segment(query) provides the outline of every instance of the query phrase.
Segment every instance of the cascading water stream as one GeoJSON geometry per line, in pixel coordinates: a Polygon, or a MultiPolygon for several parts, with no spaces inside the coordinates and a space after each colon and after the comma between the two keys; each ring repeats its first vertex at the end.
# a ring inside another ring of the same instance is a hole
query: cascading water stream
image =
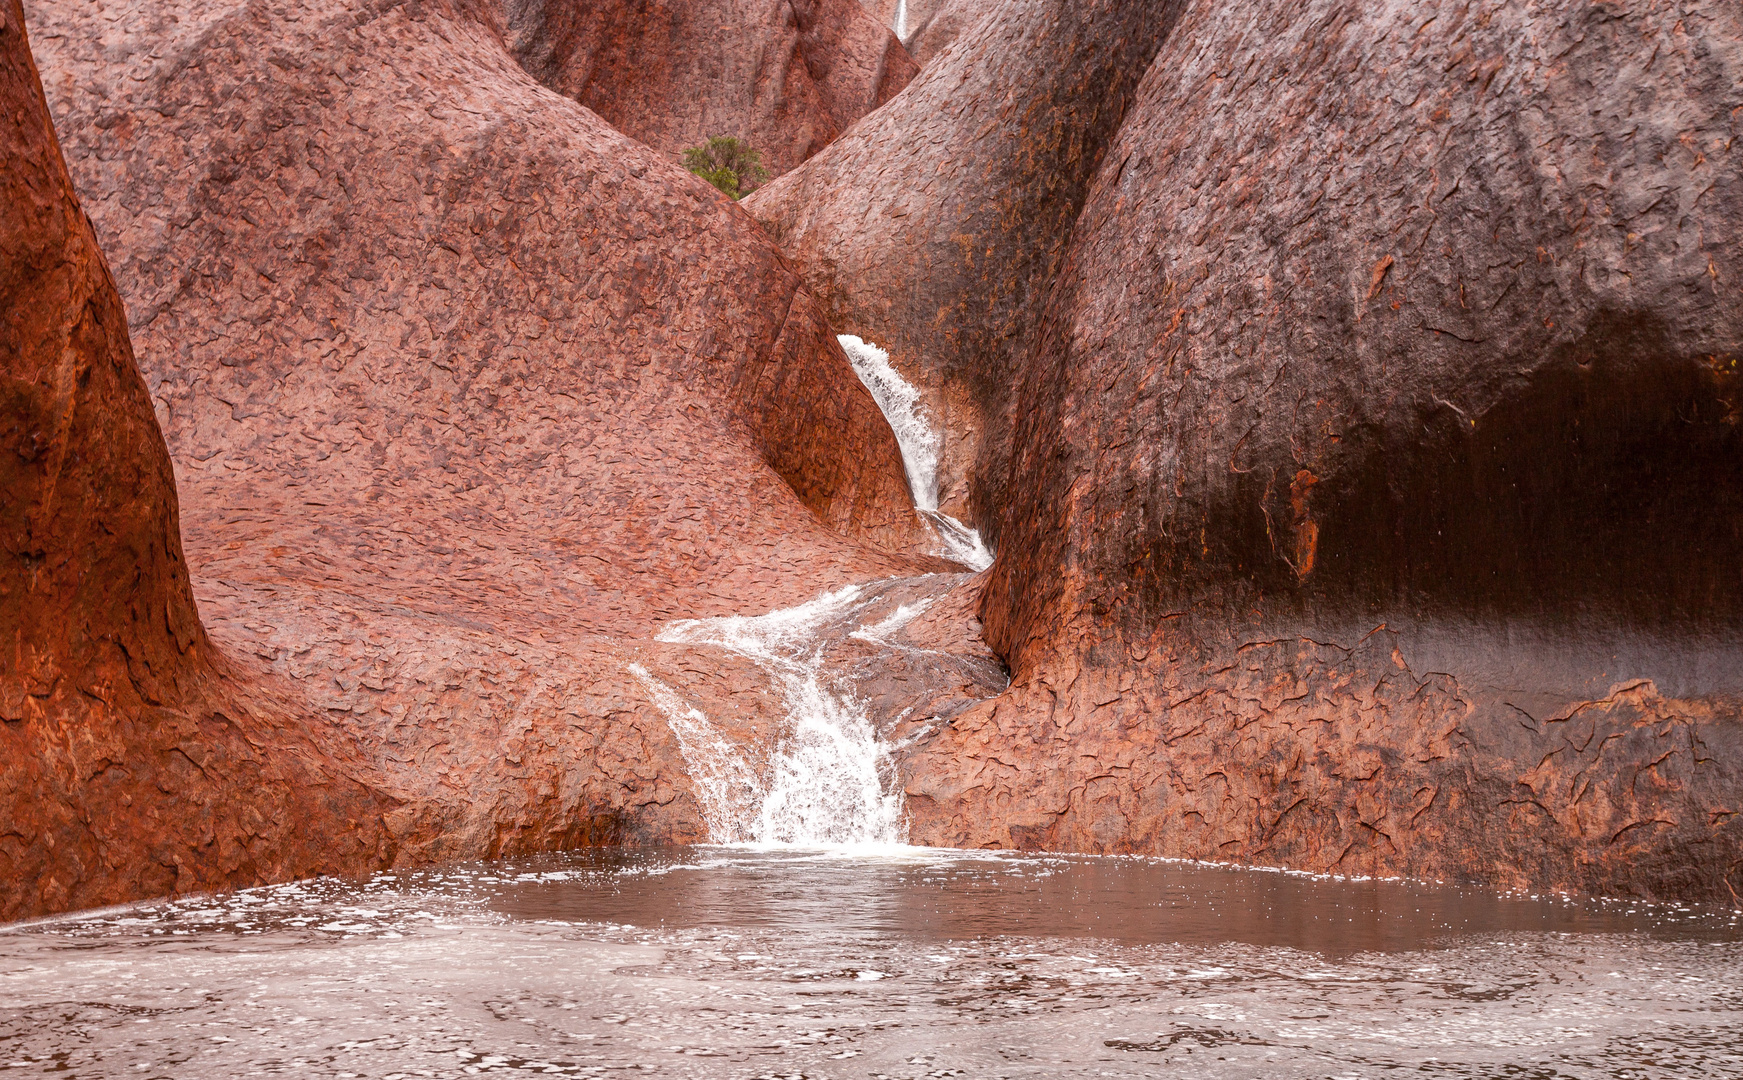
{"type": "Polygon", "coordinates": [[[906,381],[890,363],[887,351],[856,336],[847,334],[837,336],[853,367],[884,414],[898,442],[916,511],[926,520],[940,540],[942,555],[979,571],[990,566],[994,558],[976,530],[939,510],[938,474],[941,438],[930,422],[918,389],[906,381]]]}
{"type": "MultiPolygon", "coordinates": [[[[902,795],[890,750],[869,718],[864,704],[836,684],[823,672],[823,628],[850,622],[872,603],[863,586],[847,586],[799,606],[763,614],[671,622],[656,636],[659,641],[722,648],[751,660],[769,676],[786,712],[777,741],[767,760],[756,760],[698,709],[638,663],[628,667],[667,720],[679,743],[714,842],[857,847],[899,845],[905,842],[902,795]]],[[[853,335],[840,335],[844,350],[885,416],[898,443],[916,510],[931,525],[945,556],[979,572],[994,558],[975,530],[939,510],[938,472],[941,438],[929,420],[919,391],[892,367],[886,351],[853,335]]],[[[856,626],[847,636],[880,646],[931,602],[901,606],[873,624],[856,626]]]]}
{"type": "MultiPolygon", "coordinates": [[[[822,670],[819,628],[846,618],[862,603],[863,587],[850,585],[799,606],[762,615],[675,621],[656,635],[659,641],[720,647],[748,658],[770,676],[787,712],[784,733],[765,768],[761,768],[696,709],[637,663],[628,669],[644,685],[674,731],[704,807],[704,815],[714,842],[831,846],[900,845],[905,839],[901,794],[888,746],[880,739],[861,702],[832,685],[822,670]]],[[[888,618],[871,629],[882,634],[890,631],[888,618]]]]}

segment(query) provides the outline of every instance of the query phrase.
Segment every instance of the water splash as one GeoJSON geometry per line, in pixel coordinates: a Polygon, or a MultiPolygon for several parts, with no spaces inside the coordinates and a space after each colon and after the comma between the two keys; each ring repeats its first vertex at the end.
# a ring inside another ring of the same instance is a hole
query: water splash
{"type": "MultiPolygon", "coordinates": [[[[905,839],[901,792],[888,748],[879,738],[860,701],[828,683],[822,672],[818,630],[850,615],[865,590],[849,585],[799,606],[762,615],[673,621],[656,636],[659,641],[721,647],[749,658],[770,675],[787,711],[786,727],[772,756],[765,783],[724,737],[713,743],[708,734],[719,735],[704,715],[675,697],[670,707],[655,693],[655,701],[672,724],[705,805],[705,816],[715,841],[806,845],[900,845],[905,839]]],[[[651,691],[657,682],[644,671],[636,675],[651,691]]]]}
{"type": "Polygon", "coordinates": [[[899,605],[894,612],[871,626],[862,626],[850,633],[849,637],[884,646],[890,645],[889,637],[931,607],[934,598],[927,597],[912,604],[899,605]]]}
{"type": "Polygon", "coordinates": [[[944,555],[977,571],[984,570],[994,562],[994,554],[985,544],[978,531],[951,516],[936,510],[919,510],[920,516],[929,523],[942,542],[944,555]]]}
{"type": "Polygon", "coordinates": [[[989,567],[994,557],[976,530],[938,509],[939,497],[937,476],[942,439],[931,423],[918,388],[907,382],[890,363],[887,351],[854,335],[845,334],[837,336],[853,367],[883,413],[899,445],[915,508],[940,540],[942,555],[978,571],[989,567]]]}
{"type": "Polygon", "coordinates": [[[703,807],[704,819],[713,840],[723,843],[737,843],[755,839],[757,813],[764,799],[762,780],[738,747],[711,723],[705,714],[686,703],[673,689],[653,676],[640,663],[631,663],[626,669],[642,684],[674,733],[703,807]]]}

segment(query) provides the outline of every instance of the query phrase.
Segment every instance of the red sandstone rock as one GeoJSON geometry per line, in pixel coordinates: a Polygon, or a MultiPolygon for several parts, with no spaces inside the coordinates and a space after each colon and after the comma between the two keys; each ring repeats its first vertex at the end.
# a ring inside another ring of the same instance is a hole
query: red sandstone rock
{"type": "MultiPolygon", "coordinates": [[[[916,841],[1162,854],[1692,898],[1726,897],[1739,883],[1738,451],[1734,418],[1736,211],[1737,16],[1696,3],[1679,20],[1607,7],[1364,10],[1283,2],[1184,16],[1105,161],[1101,150],[1167,14],[1106,7],[979,24],[893,105],[756,200],[847,329],[894,346],[952,419],[993,435],[954,456],[1003,552],[991,575],[887,581],[880,603],[935,601],[895,663],[843,632],[826,649],[900,740],[916,841]],[[968,613],[983,579],[988,637],[1015,665],[1016,686],[976,706],[1003,682],[968,613]]],[[[183,491],[189,575],[218,643],[285,680],[221,684],[261,725],[319,708],[372,749],[392,841],[371,840],[365,782],[322,799],[307,849],[331,859],[327,822],[356,821],[357,864],[499,854],[612,840],[699,838],[699,809],[670,729],[626,667],[640,661],[753,744],[772,732],[751,665],[647,640],[663,620],[785,607],[833,585],[938,566],[892,554],[913,536],[895,450],[792,270],[731,205],[520,72],[491,9],[433,3],[277,8],[59,2],[34,11],[50,92],[98,230],[112,248],[183,491]]],[[[224,786],[245,775],[269,802],[291,774],[267,762],[209,765],[200,814],[171,799],[150,822],[177,838],[238,813],[224,786]]],[[[355,756],[339,734],[286,721],[271,730],[311,785],[355,756]]],[[[118,845],[114,897],[174,886],[118,845]]],[[[84,874],[89,863],[38,846],[27,871],[84,874]]],[[[168,504],[161,466],[119,515],[168,504]]],[[[222,726],[178,744],[202,755],[229,737],[222,726]]],[[[222,880],[294,870],[287,858],[222,880]]]]}
{"type": "Polygon", "coordinates": [[[862,6],[881,24],[890,28],[919,66],[923,66],[946,45],[963,31],[969,28],[996,4],[996,0],[861,0],[862,6]]]}
{"type": "Polygon", "coordinates": [[[972,522],[987,521],[1000,500],[985,478],[1004,475],[997,455],[1008,442],[1011,371],[1030,335],[1098,161],[1151,57],[1177,12],[1178,4],[1005,0],[987,13],[900,96],[796,171],[766,186],[744,203],[799,265],[835,327],[886,347],[895,366],[926,393],[930,413],[945,434],[940,474],[944,510],[972,522]]]}
{"type": "Polygon", "coordinates": [[[371,772],[351,739],[268,681],[250,680],[215,651],[198,619],[183,556],[170,460],[132,355],[121,300],[69,182],[26,40],[22,8],[11,0],[0,5],[0,323],[0,539],[6,565],[0,590],[0,921],[76,906],[98,905],[156,893],[218,888],[319,872],[354,872],[385,864],[394,854],[381,818],[395,804],[369,787],[371,772]]]}
{"type": "Polygon", "coordinates": [[[1191,7],[1152,66],[1080,218],[1035,351],[1022,365],[1015,447],[983,613],[990,642],[1013,663],[1016,689],[965,714],[908,762],[918,841],[1121,851],[1731,902],[1743,888],[1743,410],[1743,312],[1735,284],[1743,278],[1743,24],[1735,4],[1350,5],[1303,1],[1191,7]]]}
{"type": "Polygon", "coordinates": [[[504,5],[511,50],[529,72],[552,89],[589,107],[619,130],[674,157],[714,136],[744,137],[760,151],[771,176],[786,172],[826,146],[858,119],[891,98],[907,84],[918,68],[892,34],[853,0],[656,0],[650,3],[594,3],[587,0],[510,0],[504,5]]]}
{"type": "Polygon", "coordinates": [[[869,548],[920,540],[894,441],[799,280],[751,219],[705,184],[529,78],[509,54],[491,9],[441,3],[251,5],[64,1],[32,9],[46,84],[96,231],[110,249],[180,484],[189,576],[216,642],[264,663],[371,749],[401,805],[388,819],[400,862],[493,855],[613,840],[699,838],[702,819],[670,729],[627,671],[661,621],[797,604],[832,584],[943,564],[869,548]]]}
{"type": "Polygon", "coordinates": [[[922,68],[954,41],[968,33],[999,7],[997,0],[942,0],[936,3],[927,3],[909,9],[903,45],[922,68]]]}

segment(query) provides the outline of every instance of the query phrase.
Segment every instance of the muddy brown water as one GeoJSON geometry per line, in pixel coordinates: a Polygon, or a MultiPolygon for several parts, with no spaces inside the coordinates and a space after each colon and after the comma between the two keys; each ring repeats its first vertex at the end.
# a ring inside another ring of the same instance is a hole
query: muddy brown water
{"type": "Polygon", "coordinates": [[[719,1078],[1046,1077],[1743,1077],[1743,925],[1736,912],[1520,895],[1425,883],[1345,880],[1138,859],[1034,856],[896,848],[827,851],[717,847],[653,852],[598,852],[338,882],[331,879],[145,905],[0,928],[0,1077],[459,1077],[491,1073],[719,1078]]]}

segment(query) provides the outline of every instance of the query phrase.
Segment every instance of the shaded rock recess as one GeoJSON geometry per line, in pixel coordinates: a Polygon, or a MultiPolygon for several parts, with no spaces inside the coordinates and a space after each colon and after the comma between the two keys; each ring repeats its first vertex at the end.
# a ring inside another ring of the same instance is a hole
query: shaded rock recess
{"type": "Polygon", "coordinates": [[[1301,2],[1191,6],[1158,54],[1102,163],[1018,380],[1016,416],[982,618],[1017,682],[1011,694],[960,719],[913,764],[917,839],[1147,852],[1330,870],[1731,901],[1743,880],[1743,637],[1743,438],[1739,432],[1743,185],[1737,146],[1743,50],[1734,4],[1347,5],[1301,2]]]}

